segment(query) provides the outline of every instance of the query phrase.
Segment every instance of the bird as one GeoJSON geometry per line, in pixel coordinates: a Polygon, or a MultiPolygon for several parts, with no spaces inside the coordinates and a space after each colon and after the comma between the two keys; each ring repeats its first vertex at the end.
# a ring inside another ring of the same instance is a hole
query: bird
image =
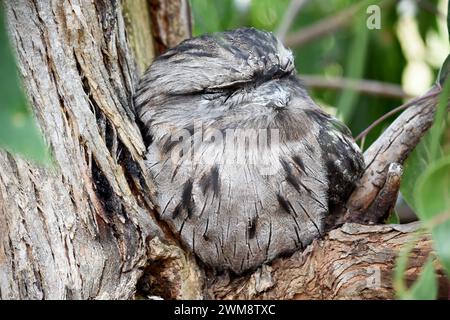
{"type": "Polygon", "coordinates": [[[156,184],[158,220],[167,225],[183,247],[192,252],[205,267],[220,272],[228,271],[240,275],[272,262],[275,258],[285,256],[306,248],[314,239],[321,238],[334,222],[334,212],[342,208],[363,173],[365,165],[361,151],[354,141],[350,131],[343,123],[323,110],[312,100],[297,74],[293,54],[273,33],[252,28],[242,28],[228,31],[202,35],[185,40],[156,58],[141,78],[134,96],[134,104],[147,147],[145,163],[148,174],[156,184]]]}

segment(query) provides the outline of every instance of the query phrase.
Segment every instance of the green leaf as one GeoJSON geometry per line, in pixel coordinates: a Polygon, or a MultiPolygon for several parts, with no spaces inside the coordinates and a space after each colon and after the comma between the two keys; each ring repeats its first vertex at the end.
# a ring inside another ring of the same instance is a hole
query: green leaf
{"type": "Polygon", "coordinates": [[[404,275],[408,264],[409,255],[418,240],[418,233],[415,233],[413,236],[400,251],[398,257],[397,257],[394,271],[393,284],[396,293],[399,298],[406,296],[407,291],[404,279],[404,275]]]}
{"type": "Polygon", "coordinates": [[[0,5],[0,58],[1,64],[0,79],[0,147],[12,153],[17,153],[22,155],[30,160],[43,164],[47,164],[51,161],[47,148],[30,111],[27,106],[27,101],[23,93],[17,73],[15,59],[9,44],[9,40],[7,34],[5,20],[3,12],[2,5],[0,5]]]}
{"type": "Polygon", "coordinates": [[[429,258],[423,268],[418,278],[407,292],[401,299],[418,300],[434,300],[437,298],[438,288],[437,278],[433,264],[433,259],[429,258]]]}
{"type": "Polygon", "coordinates": [[[417,187],[415,191],[415,196],[417,200],[417,213],[421,220],[425,222],[432,232],[433,244],[438,256],[448,275],[450,275],[450,196],[450,155],[434,163],[426,170],[417,183],[417,187]]]}
{"type": "Polygon", "coordinates": [[[447,102],[450,96],[450,79],[444,82],[444,86],[440,95],[434,122],[430,130],[415,149],[410,155],[405,163],[405,170],[402,178],[401,189],[402,194],[407,202],[416,212],[420,210],[417,205],[418,198],[416,196],[415,191],[418,181],[429,166],[441,158],[443,153],[442,150],[441,142],[445,127],[445,120],[447,112],[447,102]]]}
{"type": "Polygon", "coordinates": [[[445,127],[445,119],[447,112],[448,102],[450,95],[450,79],[446,79],[440,95],[435,118],[433,125],[430,129],[430,135],[431,139],[430,150],[431,156],[433,159],[437,159],[441,156],[439,152],[441,144],[442,137],[445,127]]]}
{"type": "Polygon", "coordinates": [[[436,216],[444,213],[450,209],[450,156],[447,156],[431,164],[422,175],[417,182],[417,186],[415,190],[415,196],[417,199],[417,204],[418,214],[422,221],[429,222],[436,216]]]}
{"type": "MultiPolygon", "coordinates": [[[[440,69],[439,72],[438,76],[437,81],[439,84],[443,85],[448,76],[450,72],[450,56],[449,54],[440,69]]],[[[448,2],[447,19],[447,27],[449,39],[450,42],[450,13],[449,15],[450,9],[450,1],[448,2]]]]}
{"type": "Polygon", "coordinates": [[[417,201],[415,193],[417,182],[420,177],[425,171],[428,167],[435,159],[431,158],[429,147],[431,139],[429,132],[416,147],[413,151],[409,156],[404,165],[404,172],[402,177],[401,188],[401,193],[405,200],[412,209],[416,212],[418,211],[417,205],[417,201]]]}
{"type": "MultiPolygon", "coordinates": [[[[432,234],[433,244],[440,261],[445,270],[448,277],[450,277],[450,221],[448,218],[446,221],[438,225],[433,229],[432,234]]],[[[450,214],[450,212],[447,213],[450,214]]]]}
{"type": "Polygon", "coordinates": [[[448,75],[450,72],[450,55],[448,55],[441,67],[439,71],[438,76],[436,82],[442,86],[444,85],[446,78],[447,80],[448,75]]]}

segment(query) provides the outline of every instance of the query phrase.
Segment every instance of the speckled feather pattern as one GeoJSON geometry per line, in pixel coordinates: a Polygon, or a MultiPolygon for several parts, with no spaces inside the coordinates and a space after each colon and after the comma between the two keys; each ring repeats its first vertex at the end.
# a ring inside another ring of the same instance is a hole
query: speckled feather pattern
{"type": "Polygon", "coordinates": [[[143,77],[135,97],[136,106],[148,144],[147,163],[149,174],[157,185],[159,217],[166,222],[186,247],[193,251],[203,263],[217,270],[227,269],[239,274],[269,262],[275,258],[302,249],[324,233],[325,222],[336,208],[342,206],[362,174],[364,166],[362,155],[345,126],[322,110],[313,102],[296,76],[292,53],[272,34],[254,29],[238,29],[231,31],[189,39],[157,58],[143,77]]]}

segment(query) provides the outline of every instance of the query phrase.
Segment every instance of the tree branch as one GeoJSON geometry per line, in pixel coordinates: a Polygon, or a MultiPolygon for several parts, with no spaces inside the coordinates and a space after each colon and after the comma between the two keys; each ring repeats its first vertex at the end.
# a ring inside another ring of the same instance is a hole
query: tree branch
{"type": "Polygon", "coordinates": [[[149,66],[153,60],[155,51],[152,39],[149,35],[152,31],[152,23],[150,15],[150,10],[148,0],[122,0],[122,4],[124,20],[127,32],[128,40],[130,46],[133,51],[138,70],[139,75],[142,75],[149,66]]]}
{"type": "Polygon", "coordinates": [[[415,103],[403,112],[383,133],[367,150],[364,154],[366,166],[366,170],[357,187],[351,196],[347,203],[347,211],[344,218],[345,221],[351,221],[355,222],[364,221],[371,218],[366,217],[369,208],[384,185],[389,165],[393,163],[403,164],[409,154],[416,146],[433,123],[439,96],[440,88],[434,87],[425,95],[427,99],[415,99],[415,103]]]}
{"type": "Polygon", "coordinates": [[[300,75],[300,77],[307,87],[315,89],[333,89],[338,90],[349,89],[370,95],[380,96],[392,98],[411,98],[411,96],[404,91],[401,86],[372,80],[358,80],[338,77],[332,78],[327,78],[322,76],[310,75],[300,75]]]}
{"type": "MultiPolygon", "coordinates": [[[[208,288],[209,295],[216,299],[391,299],[395,298],[392,280],[396,258],[402,248],[409,240],[412,234],[418,227],[417,223],[405,225],[390,225],[368,226],[356,224],[346,224],[340,228],[332,231],[322,240],[315,240],[305,251],[294,253],[291,257],[274,261],[271,266],[264,266],[248,277],[229,280],[225,276],[217,278],[208,288]]],[[[421,268],[432,249],[432,243],[429,236],[423,236],[415,246],[410,255],[410,263],[406,271],[406,280],[410,283],[417,278],[421,268]]],[[[440,296],[445,298],[448,291],[448,283],[443,271],[439,269],[440,296]]]]}
{"type": "Polygon", "coordinates": [[[12,43],[16,50],[18,64],[25,88],[40,126],[52,150],[54,165],[52,169],[41,168],[0,150],[0,279],[0,299],[127,299],[133,296],[147,256],[146,238],[157,236],[165,240],[168,236],[153,218],[153,183],[146,177],[143,157],[145,147],[132,112],[131,96],[138,78],[133,57],[129,48],[120,3],[116,1],[84,1],[82,6],[74,2],[24,0],[19,2],[4,1],[12,43]]]}
{"type": "Polygon", "coordinates": [[[182,41],[192,36],[191,15],[190,8],[188,0],[148,0],[150,4],[150,11],[153,24],[153,34],[157,55],[164,53],[168,49],[174,47],[182,41]]]}

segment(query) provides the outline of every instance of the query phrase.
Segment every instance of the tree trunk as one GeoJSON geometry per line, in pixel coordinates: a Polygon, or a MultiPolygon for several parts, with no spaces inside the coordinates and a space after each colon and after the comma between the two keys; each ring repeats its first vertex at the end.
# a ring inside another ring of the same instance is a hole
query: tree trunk
{"type": "MultiPolygon", "coordinates": [[[[146,176],[143,159],[145,148],[133,112],[132,96],[139,77],[154,57],[154,50],[162,51],[190,34],[189,14],[184,0],[156,1],[138,0],[108,1],[4,0],[12,42],[16,50],[19,68],[30,103],[53,155],[54,163],[51,168],[41,168],[0,150],[0,299],[132,299],[137,295],[187,299],[222,298],[393,298],[391,275],[395,257],[402,245],[407,242],[412,227],[346,225],[289,258],[280,259],[250,275],[232,279],[225,274],[210,281],[209,272],[202,270],[191,255],[183,250],[165,226],[156,220],[153,199],[155,188],[146,176]],[[167,16],[176,20],[167,26],[167,16]],[[177,31],[169,37],[171,30],[177,31]]],[[[431,248],[429,238],[424,238],[413,251],[417,260],[408,269],[408,276],[414,278],[431,248]]]]}
{"type": "Polygon", "coordinates": [[[5,152],[0,151],[0,263],[0,296],[4,299],[47,299],[132,298],[136,287],[136,282],[146,261],[146,237],[163,234],[152,218],[152,185],[145,177],[142,156],[145,149],[133,116],[131,98],[137,79],[136,66],[127,42],[125,26],[120,4],[116,1],[23,1],[5,1],[12,41],[17,51],[18,65],[33,109],[53,154],[54,166],[49,169],[39,168],[5,152]]]}

